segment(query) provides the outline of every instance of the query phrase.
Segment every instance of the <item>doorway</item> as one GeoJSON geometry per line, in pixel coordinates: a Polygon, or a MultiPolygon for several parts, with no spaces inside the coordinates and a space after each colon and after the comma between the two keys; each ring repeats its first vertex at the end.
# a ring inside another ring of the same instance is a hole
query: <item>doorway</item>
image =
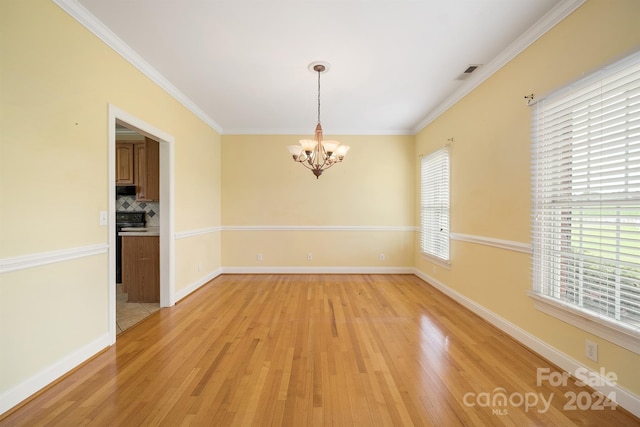
{"type": "Polygon", "coordinates": [[[170,238],[174,233],[173,188],[174,140],[172,136],[112,105],[109,106],[109,206],[109,332],[111,343],[114,344],[118,330],[116,310],[119,294],[116,279],[116,217],[115,213],[117,208],[116,191],[116,127],[123,127],[144,138],[149,138],[158,142],[159,154],[159,202],[157,206],[160,214],[157,223],[159,231],[159,286],[160,300],[159,307],[169,307],[175,304],[174,287],[174,240],[170,238]]]}

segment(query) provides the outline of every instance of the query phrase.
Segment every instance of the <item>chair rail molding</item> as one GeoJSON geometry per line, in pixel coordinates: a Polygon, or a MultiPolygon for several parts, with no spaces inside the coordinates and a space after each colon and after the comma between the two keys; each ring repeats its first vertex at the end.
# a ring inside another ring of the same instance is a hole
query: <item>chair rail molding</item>
{"type": "Polygon", "coordinates": [[[20,270],[32,268],[49,264],[61,262],[91,256],[107,253],[109,246],[108,244],[98,244],[39,253],[35,253],[21,256],[0,259],[0,273],[5,273],[20,270]]]}
{"type": "Polygon", "coordinates": [[[532,254],[532,246],[529,244],[515,241],[505,240],[481,236],[458,233],[450,233],[450,238],[453,240],[462,241],[495,247],[508,250],[520,252],[528,254],[532,254]]]}
{"type": "Polygon", "coordinates": [[[336,225],[332,226],[306,225],[229,225],[225,226],[222,226],[222,231],[392,231],[413,232],[417,230],[417,228],[413,226],[344,226],[336,225]]]}

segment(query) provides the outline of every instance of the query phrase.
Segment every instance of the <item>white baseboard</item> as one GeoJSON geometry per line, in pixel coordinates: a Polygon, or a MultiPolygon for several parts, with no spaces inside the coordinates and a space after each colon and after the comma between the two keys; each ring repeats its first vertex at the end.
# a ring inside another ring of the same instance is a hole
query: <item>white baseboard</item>
{"type": "Polygon", "coordinates": [[[186,288],[179,291],[175,293],[174,297],[174,301],[177,302],[184,298],[205,284],[214,279],[223,273],[221,267],[203,277],[198,280],[186,288]]]}
{"type": "MultiPolygon", "coordinates": [[[[111,342],[108,333],[80,349],[70,354],[49,367],[0,395],[0,414],[2,414],[42,389],[106,348],[110,346],[111,342]]],[[[177,301],[185,297],[222,273],[221,268],[202,278],[185,289],[178,292],[175,296],[177,301]]]]}
{"type": "MultiPolygon", "coordinates": [[[[389,267],[385,268],[365,267],[226,267],[217,269],[176,294],[176,301],[180,300],[215,278],[222,274],[368,274],[413,274],[453,299],[543,357],[567,372],[572,373],[586,368],[575,360],[510,322],[440,282],[436,279],[416,269],[407,267],[389,267]]],[[[57,362],[51,366],[0,395],[0,414],[4,413],[101,351],[110,345],[109,334],[107,333],[57,362]]],[[[640,418],[640,397],[616,384],[612,386],[595,386],[594,389],[607,395],[611,392],[615,392],[617,404],[640,418]]],[[[601,376],[598,372],[590,371],[593,376],[601,376]]]]}
{"type": "MultiPolygon", "coordinates": [[[[434,278],[416,269],[414,274],[435,288],[439,290],[482,318],[509,335],[536,353],[567,372],[573,374],[579,369],[587,369],[591,378],[601,378],[600,384],[608,384],[600,374],[585,367],[576,360],[565,354],[481,305],[445,285],[434,278]]],[[[640,397],[616,384],[614,385],[591,386],[597,391],[602,393],[606,396],[613,391],[616,397],[616,404],[640,418],[640,397]]]]}
{"type": "Polygon", "coordinates": [[[412,267],[282,267],[278,266],[274,267],[222,267],[223,274],[314,274],[414,274],[415,269],[412,267]]]}
{"type": "Polygon", "coordinates": [[[0,415],[7,411],[53,382],[106,348],[110,346],[109,334],[106,333],[85,346],[66,356],[57,362],[26,380],[22,382],[0,395],[0,415]]]}

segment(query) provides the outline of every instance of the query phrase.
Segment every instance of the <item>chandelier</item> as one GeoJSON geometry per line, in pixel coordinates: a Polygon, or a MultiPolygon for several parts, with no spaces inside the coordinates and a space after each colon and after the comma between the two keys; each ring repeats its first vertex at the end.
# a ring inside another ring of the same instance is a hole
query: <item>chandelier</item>
{"type": "Polygon", "coordinates": [[[350,147],[342,145],[336,141],[323,140],[323,132],[320,119],[320,74],[328,71],[328,64],[319,62],[315,62],[309,65],[309,69],[317,72],[318,78],[318,113],[314,139],[312,140],[300,140],[298,145],[292,145],[287,147],[294,160],[312,171],[317,179],[327,169],[337,163],[342,162],[346,154],[350,147]]]}

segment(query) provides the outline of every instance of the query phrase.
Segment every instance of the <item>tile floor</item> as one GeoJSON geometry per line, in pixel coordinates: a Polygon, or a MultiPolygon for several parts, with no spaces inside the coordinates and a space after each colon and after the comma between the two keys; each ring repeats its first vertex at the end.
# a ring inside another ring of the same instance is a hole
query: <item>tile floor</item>
{"type": "Polygon", "coordinates": [[[122,284],[116,284],[116,317],[117,329],[116,334],[119,334],[142,320],[160,308],[158,303],[127,303],[127,294],[122,292],[122,284]]]}

